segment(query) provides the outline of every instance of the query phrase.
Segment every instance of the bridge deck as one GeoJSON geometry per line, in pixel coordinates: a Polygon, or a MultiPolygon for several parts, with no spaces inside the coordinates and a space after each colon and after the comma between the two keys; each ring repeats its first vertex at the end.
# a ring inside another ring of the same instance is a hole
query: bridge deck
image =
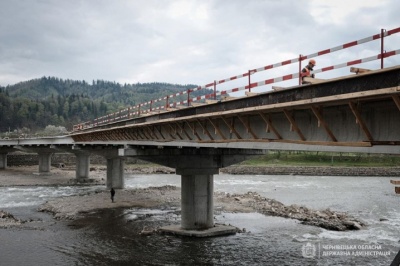
{"type": "Polygon", "coordinates": [[[400,66],[339,78],[316,84],[299,86],[284,89],[216,103],[191,107],[179,110],[155,114],[118,122],[72,134],[72,138],[77,142],[96,141],[140,141],[175,142],[213,143],[222,142],[280,142],[325,145],[369,146],[376,145],[400,145],[400,66]]]}

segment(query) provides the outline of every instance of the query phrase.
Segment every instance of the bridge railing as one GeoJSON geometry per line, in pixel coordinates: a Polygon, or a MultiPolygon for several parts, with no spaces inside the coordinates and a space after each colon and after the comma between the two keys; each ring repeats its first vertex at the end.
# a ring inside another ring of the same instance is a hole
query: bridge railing
{"type": "Polygon", "coordinates": [[[400,27],[387,31],[382,29],[380,33],[361,39],[330,48],[306,55],[299,55],[299,57],[249,70],[245,73],[220,80],[215,80],[208,84],[169,95],[120,110],[116,112],[97,118],[93,120],[78,124],[73,126],[73,131],[77,131],[95,127],[123,120],[128,120],[139,116],[156,112],[167,111],[175,108],[194,105],[196,102],[200,102],[208,100],[215,100],[219,97],[222,97],[240,91],[246,91],[251,92],[252,88],[294,79],[298,79],[299,86],[301,83],[301,77],[302,61],[342,50],[376,40],[381,40],[380,45],[380,53],[376,55],[325,67],[312,71],[312,73],[319,73],[368,62],[375,60],[380,60],[380,67],[384,68],[384,59],[388,57],[400,54],[400,49],[394,50],[388,52],[384,50],[384,38],[400,32],[400,27]],[[298,72],[255,82],[251,82],[251,76],[257,73],[292,64],[298,63],[298,72]],[[240,79],[247,77],[246,85],[225,90],[217,90],[218,85],[240,79]],[[200,91],[204,89],[212,89],[214,93],[191,97],[190,96],[192,92],[200,91]],[[181,99],[185,96],[185,100],[181,99]]]}

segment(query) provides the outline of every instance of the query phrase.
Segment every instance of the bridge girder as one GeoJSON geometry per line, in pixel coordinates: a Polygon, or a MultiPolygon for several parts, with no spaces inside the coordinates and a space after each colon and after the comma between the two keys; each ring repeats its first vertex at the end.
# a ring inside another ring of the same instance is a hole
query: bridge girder
{"type": "Polygon", "coordinates": [[[110,128],[95,128],[90,131],[78,132],[71,135],[76,142],[107,141],[105,142],[124,141],[179,142],[203,144],[208,143],[250,143],[250,147],[257,143],[278,143],[329,146],[368,147],[379,145],[400,145],[400,67],[382,71],[370,72],[360,75],[325,83],[296,87],[271,93],[259,94],[241,99],[184,109],[168,113],[158,114],[152,117],[138,118],[128,121],[123,125],[110,128]]]}
{"type": "MultiPolygon", "coordinates": [[[[211,113],[206,117],[188,117],[158,121],[154,124],[138,124],[80,134],[72,136],[77,142],[94,141],[124,141],[128,140],[145,141],[158,141],[162,142],[180,140],[202,143],[207,142],[230,142],[241,141],[246,142],[250,141],[255,142],[259,141],[266,142],[272,141],[277,142],[291,142],[308,144],[333,145],[366,146],[382,144],[400,145],[400,132],[398,127],[383,136],[376,134],[377,129],[384,127],[384,123],[395,122],[399,116],[399,110],[393,98],[377,99],[350,97],[349,99],[337,101],[334,105],[329,101],[323,101],[319,99],[313,99],[313,103],[307,104],[298,104],[294,102],[278,108],[274,106],[269,108],[255,108],[251,111],[243,110],[245,115],[232,112],[216,113],[211,113]],[[350,138],[341,133],[342,128],[350,128],[358,133],[357,137],[350,138]],[[371,111],[376,118],[371,120],[370,115],[371,111]],[[345,126],[338,128],[338,124],[345,126]],[[348,120],[354,121],[348,124],[348,120]]],[[[390,87],[384,91],[394,91],[390,87]]]]}

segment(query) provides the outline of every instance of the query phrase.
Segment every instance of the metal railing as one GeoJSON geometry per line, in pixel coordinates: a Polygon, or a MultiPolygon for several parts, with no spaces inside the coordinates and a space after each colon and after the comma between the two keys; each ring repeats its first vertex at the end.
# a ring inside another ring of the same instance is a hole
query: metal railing
{"type": "Polygon", "coordinates": [[[249,70],[245,73],[209,83],[205,85],[179,92],[123,109],[105,116],[99,117],[91,121],[84,122],[73,126],[73,131],[77,131],[95,127],[111,123],[130,119],[154,112],[168,111],[179,106],[191,106],[193,103],[212,99],[215,100],[219,97],[240,91],[250,91],[254,88],[293,79],[298,79],[299,85],[301,84],[301,77],[302,61],[342,50],[362,44],[376,40],[381,40],[380,45],[380,53],[366,58],[358,59],[338,64],[325,67],[313,71],[310,73],[317,73],[324,72],[377,60],[380,60],[380,67],[384,68],[384,59],[388,57],[400,54],[400,49],[394,50],[388,52],[384,50],[384,38],[400,32],[400,27],[387,31],[383,28],[380,33],[358,40],[354,41],[306,55],[299,55],[299,57],[287,60],[277,63],[249,70]],[[264,80],[255,82],[250,81],[253,74],[292,64],[298,63],[298,72],[264,80]],[[220,91],[216,87],[221,84],[240,79],[246,77],[248,78],[247,85],[220,91]],[[190,93],[206,89],[213,89],[213,93],[190,98],[190,93]],[[179,101],[183,95],[187,95],[186,100],[179,101]]]}

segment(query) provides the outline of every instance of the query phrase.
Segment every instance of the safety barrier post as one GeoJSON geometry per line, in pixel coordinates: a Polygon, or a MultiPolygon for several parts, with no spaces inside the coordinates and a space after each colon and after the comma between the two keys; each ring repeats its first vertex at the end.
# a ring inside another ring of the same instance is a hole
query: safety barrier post
{"type": "Polygon", "coordinates": [[[248,70],[248,80],[249,92],[251,92],[251,79],[250,74],[251,76],[251,70],[248,70]]]}
{"type": "Polygon", "coordinates": [[[150,103],[150,113],[152,110],[152,106],[153,100],[151,100],[150,103]]]}
{"type": "Polygon", "coordinates": [[[214,89],[214,100],[216,100],[216,80],[214,80],[214,85],[213,83],[214,89]]]}
{"type": "Polygon", "coordinates": [[[385,29],[381,29],[381,69],[383,69],[384,65],[384,55],[383,57],[384,53],[384,32],[386,31],[385,29]]]}
{"type": "Polygon", "coordinates": [[[191,89],[188,89],[187,92],[187,106],[190,106],[190,95],[191,89]]]}
{"type": "Polygon", "coordinates": [[[141,104],[139,104],[138,107],[138,116],[140,116],[140,108],[141,104]]]}
{"type": "Polygon", "coordinates": [[[167,95],[166,98],[166,107],[165,105],[166,111],[168,109],[169,105],[169,95],[167,95]]]}
{"type": "Polygon", "coordinates": [[[299,82],[298,82],[300,86],[302,83],[302,79],[301,74],[302,66],[301,62],[302,60],[302,56],[300,53],[299,57],[299,61],[298,59],[299,63],[299,82]]]}

